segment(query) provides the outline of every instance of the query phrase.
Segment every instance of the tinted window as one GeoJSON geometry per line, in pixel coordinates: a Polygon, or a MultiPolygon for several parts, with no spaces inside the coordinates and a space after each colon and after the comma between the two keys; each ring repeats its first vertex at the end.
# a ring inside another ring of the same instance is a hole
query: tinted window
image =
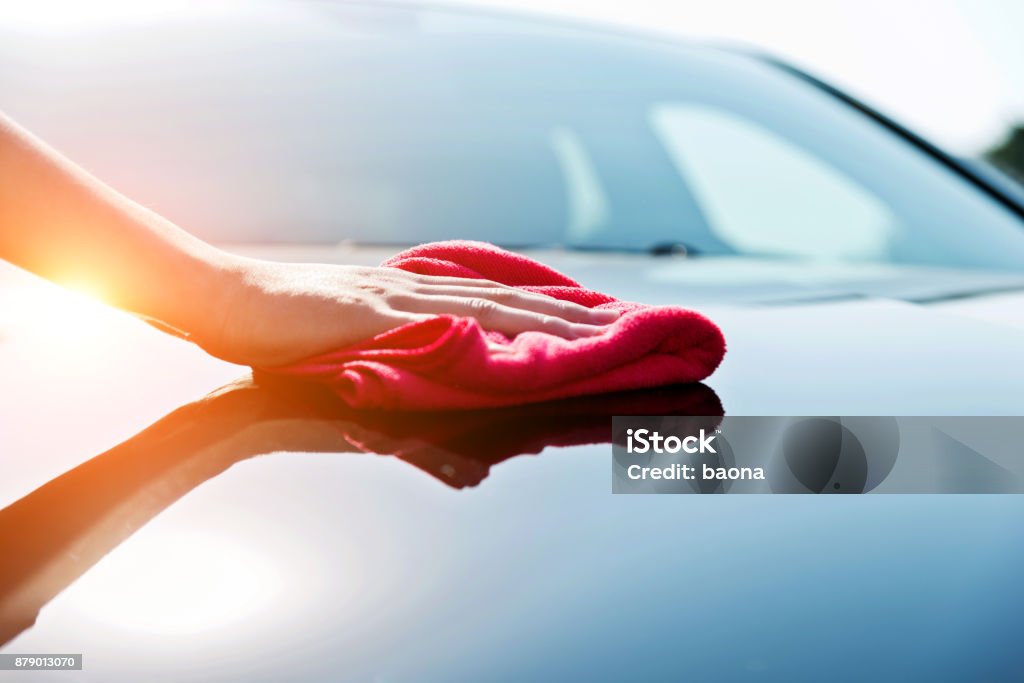
{"type": "Polygon", "coordinates": [[[679,241],[704,254],[751,254],[1020,268],[1024,262],[1021,220],[896,136],[807,83],[758,60],[729,52],[437,11],[284,3],[236,12],[182,17],[158,25],[57,36],[0,35],[0,81],[7,111],[120,189],[211,240],[227,242],[371,242],[400,244],[463,237],[515,246],[552,244],[639,250],[679,241]]]}

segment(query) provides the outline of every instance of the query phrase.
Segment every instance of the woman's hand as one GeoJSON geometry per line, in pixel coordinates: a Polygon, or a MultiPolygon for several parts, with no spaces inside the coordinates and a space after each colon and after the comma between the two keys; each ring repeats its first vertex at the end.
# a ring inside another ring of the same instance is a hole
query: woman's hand
{"type": "Polygon", "coordinates": [[[511,336],[533,329],[569,339],[594,335],[619,316],[615,311],[595,310],[489,281],[413,274],[398,269],[333,265],[281,263],[243,259],[227,269],[230,295],[208,315],[215,318],[199,328],[210,332],[192,335],[195,342],[212,354],[238,364],[272,367],[363,341],[387,330],[441,313],[477,318],[483,327],[511,336]]]}

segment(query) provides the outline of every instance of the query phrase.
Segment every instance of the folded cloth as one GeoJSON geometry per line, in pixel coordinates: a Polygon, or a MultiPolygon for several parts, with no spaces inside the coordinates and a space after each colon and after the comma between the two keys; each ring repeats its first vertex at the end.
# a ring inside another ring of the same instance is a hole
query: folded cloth
{"type": "Polygon", "coordinates": [[[586,289],[572,279],[530,258],[481,242],[451,241],[420,245],[386,260],[382,265],[421,274],[486,279],[590,307],[620,311],[621,316],[599,335],[569,340],[538,331],[523,332],[511,339],[498,332],[484,330],[474,318],[442,315],[400,326],[360,343],[284,366],[257,370],[325,383],[352,407],[403,410],[467,409],[524,404],[568,397],[700,381],[713,372],[725,354],[725,340],[717,325],[696,311],[675,307],[657,307],[619,301],[608,295],[586,289]]]}

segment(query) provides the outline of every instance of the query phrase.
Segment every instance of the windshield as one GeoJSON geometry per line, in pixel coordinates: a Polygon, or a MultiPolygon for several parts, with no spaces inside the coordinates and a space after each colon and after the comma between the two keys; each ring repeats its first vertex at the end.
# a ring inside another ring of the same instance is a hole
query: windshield
{"type": "Polygon", "coordinates": [[[211,241],[234,243],[368,243],[400,245],[459,237],[507,245],[650,251],[680,245],[692,253],[1024,269],[1024,232],[1019,218],[893,133],[828,94],[766,62],[728,51],[425,9],[284,3],[182,18],[156,26],[52,37],[9,34],[0,44],[0,80],[9,112],[111,184],[211,241]]]}

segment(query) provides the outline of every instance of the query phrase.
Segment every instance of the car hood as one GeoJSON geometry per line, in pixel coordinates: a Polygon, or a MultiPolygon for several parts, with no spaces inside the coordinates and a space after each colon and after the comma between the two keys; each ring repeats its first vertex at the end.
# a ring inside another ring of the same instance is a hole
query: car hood
{"type": "MultiPolygon", "coordinates": [[[[550,252],[535,255],[588,285],[625,299],[696,307],[722,327],[729,348],[723,364],[705,383],[717,394],[727,414],[736,415],[983,415],[1024,414],[1024,330],[1018,320],[1023,302],[1020,294],[1006,292],[1019,276],[1011,274],[957,273],[914,268],[815,269],[783,264],[751,262],[746,270],[737,261],[660,259],[651,257],[550,252]],[[935,292],[959,282],[958,296],[976,289],[1001,292],[927,304],[867,292],[884,281],[895,282],[894,289],[935,292]]],[[[44,454],[33,468],[13,467],[7,474],[11,492],[42,481],[127,438],[170,411],[248,373],[249,369],[223,362],[126,315],[7,267],[0,270],[0,414],[19,416],[0,433],[0,452],[44,454]]],[[[352,263],[380,263],[393,249],[322,248],[248,248],[247,253],[283,259],[352,263]]]]}
{"type": "MultiPolygon", "coordinates": [[[[720,395],[729,414],[817,414],[823,410],[836,414],[1024,414],[1024,397],[1018,389],[1024,376],[1024,273],[883,264],[818,264],[777,259],[725,258],[685,258],[533,249],[527,253],[591,287],[626,300],[693,307],[706,313],[723,328],[729,348],[725,361],[708,382],[720,395]]],[[[377,264],[395,250],[343,245],[331,248],[269,247],[248,250],[253,255],[299,260],[377,264]]]]}
{"type": "MultiPolygon", "coordinates": [[[[528,249],[523,252],[575,278],[590,288],[602,290],[621,298],[665,305],[742,304],[767,305],[872,297],[923,302],[931,302],[1003,292],[1024,291],[1024,272],[908,265],[864,263],[814,262],[776,258],[656,256],[608,252],[528,249]]],[[[250,246],[238,248],[244,253],[258,257],[299,261],[348,263],[376,265],[395,253],[399,248],[372,247],[343,244],[335,246],[250,246]]]]}
{"type": "MultiPolygon", "coordinates": [[[[795,262],[722,258],[692,259],[555,251],[531,251],[531,255],[592,287],[626,300],[697,308],[721,325],[729,347],[725,362],[708,381],[730,414],[938,414],[1024,414],[1024,321],[1024,274],[883,265],[808,265],[795,262]]],[[[9,268],[0,270],[0,357],[7,401],[20,402],[57,395],[88,396],[109,387],[105,398],[90,401],[99,407],[128,391],[135,405],[119,420],[138,425],[128,417],[137,412],[154,417],[247,371],[210,357],[125,315],[94,305],[9,268]],[[39,377],[58,382],[64,386],[42,387],[39,377]]],[[[342,246],[336,247],[246,247],[238,250],[253,255],[284,260],[378,264],[395,249],[342,246]]]]}
{"type": "MultiPolygon", "coordinates": [[[[765,264],[761,280],[737,263],[552,253],[541,258],[589,285],[624,298],[695,306],[720,324],[730,345],[725,362],[703,385],[473,414],[355,416],[324,391],[268,388],[244,379],[247,369],[219,361],[130,317],[12,270],[0,270],[0,536],[0,646],[16,652],[51,652],[54,642],[86,655],[87,666],[106,681],[139,680],[138,670],[162,661],[175,680],[203,675],[226,681],[375,677],[403,680],[478,678],[502,669],[512,681],[531,677],[523,664],[538,656],[577,661],[575,641],[619,646],[622,633],[640,632],[656,621],[676,632],[693,632],[698,651],[716,651],[721,627],[706,630],[750,577],[751,561],[769,569],[764,585],[780,591],[787,580],[806,582],[804,559],[835,537],[852,547],[901,547],[913,536],[915,561],[864,570],[864,561],[846,562],[845,546],[830,545],[818,561],[832,583],[838,579],[851,600],[881,605],[872,625],[894,623],[893,640],[943,620],[929,611],[908,627],[899,588],[921,581],[916,567],[927,566],[944,592],[952,585],[982,605],[957,639],[1006,630],[984,612],[986,590],[1010,590],[1020,564],[1012,543],[978,542],[957,552],[958,557],[987,557],[995,568],[981,580],[949,558],[949,526],[977,525],[997,534],[1015,534],[1019,504],[965,502],[956,507],[923,495],[915,517],[904,502],[809,508],[792,499],[707,506],[662,496],[609,496],[610,416],[616,414],[1024,414],[1024,330],[1005,322],[1015,304],[1010,294],[961,300],[959,310],[854,291],[848,272],[843,295],[794,297],[754,302],[770,280],[797,293],[813,271],[765,264]],[[664,597],[681,572],[698,571],[701,591],[664,597]],[[296,673],[288,656],[255,657],[301,650],[321,668],[296,673]],[[531,657],[510,659],[492,644],[506,642],[508,632],[531,657]],[[484,668],[467,674],[467,660],[436,655],[468,650],[484,668]],[[615,593],[627,603],[594,603],[593,596],[615,593]],[[409,643],[401,662],[392,657],[394,643],[409,643]],[[887,583],[857,583],[885,569],[887,583]],[[190,652],[188,664],[167,653],[190,652]],[[622,610],[632,600],[645,610],[622,610]]],[[[782,609],[813,633],[834,633],[835,624],[816,599],[799,603],[743,602],[730,624],[738,643],[761,642],[782,609]]],[[[280,250],[252,252],[287,259],[376,264],[386,253],[378,250],[280,250]]],[[[800,658],[809,650],[806,637],[773,649],[800,658]]],[[[743,645],[735,661],[752,661],[763,652],[743,645]]],[[[709,662],[708,673],[733,664],[709,662]]]]}

